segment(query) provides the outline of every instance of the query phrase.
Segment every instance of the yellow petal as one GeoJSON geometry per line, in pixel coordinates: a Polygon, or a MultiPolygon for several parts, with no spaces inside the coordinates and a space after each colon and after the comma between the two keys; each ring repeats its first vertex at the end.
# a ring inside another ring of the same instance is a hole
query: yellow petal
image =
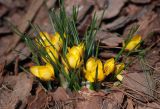
{"type": "Polygon", "coordinates": [[[84,44],[82,43],[78,44],[80,45],[74,46],[73,47],[68,49],[69,53],[71,53],[75,55],[80,55],[82,57],[84,53],[84,44]]]}
{"type": "Polygon", "coordinates": [[[84,45],[84,43],[80,43],[77,47],[78,50],[81,56],[83,56],[85,48],[84,45]]]}
{"type": "Polygon", "coordinates": [[[75,55],[70,53],[67,53],[66,57],[71,68],[75,68],[79,67],[81,63],[80,60],[80,56],[79,55],[75,55]]]}
{"type": "Polygon", "coordinates": [[[55,78],[54,74],[54,70],[52,66],[53,65],[48,64],[44,66],[32,66],[30,69],[31,73],[42,80],[46,81],[53,80],[55,78]]]}
{"type": "Polygon", "coordinates": [[[48,39],[49,41],[50,39],[50,37],[48,33],[46,32],[40,32],[39,34],[43,41],[47,40],[48,39]],[[46,38],[47,38],[47,39],[46,39],[46,38]]]}
{"type": "Polygon", "coordinates": [[[93,82],[96,80],[96,72],[98,74],[97,77],[97,81],[101,81],[104,80],[105,76],[103,70],[103,66],[101,60],[97,59],[93,57],[92,57],[88,59],[86,65],[86,69],[83,69],[83,71],[85,75],[85,77],[88,81],[93,82]]]}
{"type": "Polygon", "coordinates": [[[39,67],[41,66],[32,66],[31,68],[30,66],[30,71],[34,76],[39,77],[40,77],[39,72],[39,67]]]}
{"type": "Polygon", "coordinates": [[[127,50],[127,51],[132,51],[133,49],[137,49],[138,46],[137,45],[140,43],[140,41],[141,41],[142,37],[140,35],[136,35],[130,40],[130,42],[127,44],[127,46],[126,46],[125,50],[127,50]],[[136,47],[137,46],[137,47],[136,47]]]}
{"type": "Polygon", "coordinates": [[[86,65],[86,70],[89,71],[95,70],[97,65],[96,62],[95,58],[93,57],[91,57],[87,60],[86,65]]]}
{"type": "MultiPolygon", "coordinates": [[[[98,70],[97,74],[98,72],[97,79],[99,81],[100,81],[104,80],[105,76],[103,72],[103,69],[98,69],[98,70]]],[[[96,76],[96,71],[95,74],[96,76]]],[[[95,79],[96,79],[96,78],[95,77],[95,79]]]]}
{"type": "Polygon", "coordinates": [[[103,67],[102,63],[100,59],[98,59],[97,61],[96,59],[97,66],[98,64],[98,69],[103,69],[103,67]]]}
{"type": "Polygon", "coordinates": [[[123,76],[120,74],[119,74],[116,76],[119,81],[122,81],[123,80],[123,76]]]}
{"type": "MultiPolygon", "coordinates": [[[[91,72],[87,71],[86,70],[85,76],[86,80],[90,81],[91,82],[95,82],[96,80],[96,71],[91,72]]],[[[100,70],[98,70],[97,75],[98,73],[97,77],[97,81],[103,81],[105,77],[105,76],[102,69],[100,70]]]]}
{"type": "Polygon", "coordinates": [[[46,32],[40,32],[39,34],[44,42],[42,42],[42,45],[44,43],[44,46],[49,46],[51,44],[49,42],[51,40],[49,34],[46,32]],[[48,40],[49,40],[49,41],[48,41],[48,40]]]}
{"type": "Polygon", "coordinates": [[[104,72],[106,76],[107,76],[114,71],[115,66],[115,62],[114,58],[110,58],[112,59],[109,59],[105,62],[104,67],[104,72]]]}
{"type": "Polygon", "coordinates": [[[39,41],[43,46],[49,46],[51,44],[48,42],[48,40],[51,40],[49,34],[47,32],[39,32],[39,34],[42,40],[38,39],[35,40],[37,45],[40,46],[39,41]],[[47,40],[47,39],[49,39],[47,40]],[[42,41],[43,40],[43,41],[42,41]]]}
{"type": "Polygon", "coordinates": [[[80,57],[80,53],[77,47],[76,46],[72,46],[74,47],[68,49],[68,52],[71,54],[75,55],[79,55],[80,57]]]}
{"type": "Polygon", "coordinates": [[[39,71],[40,79],[46,81],[53,80],[54,78],[54,70],[52,66],[51,65],[49,66],[50,65],[43,67],[39,68],[39,71]]]}
{"type": "Polygon", "coordinates": [[[93,77],[90,72],[86,72],[85,76],[86,80],[90,82],[94,82],[95,81],[93,77]]]}
{"type": "Polygon", "coordinates": [[[57,51],[60,51],[63,45],[63,42],[61,37],[59,33],[56,32],[52,37],[51,35],[51,41],[53,45],[57,51]]]}

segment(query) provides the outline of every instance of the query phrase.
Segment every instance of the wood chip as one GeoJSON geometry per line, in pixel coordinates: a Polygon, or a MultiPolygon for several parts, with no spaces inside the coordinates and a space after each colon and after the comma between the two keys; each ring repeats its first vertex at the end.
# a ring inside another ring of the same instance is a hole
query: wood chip
{"type": "MultiPolygon", "coordinates": [[[[34,0],[33,0],[29,8],[27,14],[26,12],[25,16],[23,16],[21,21],[19,22],[18,27],[18,28],[22,33],[26,31],[29,26],[28,20],[32,21],[34,17],[38,11],[40,7],[43,3],[43,0],[38,0],[40,1],[34,0]]],[[[7,48],[7,53],[11,51],[9,50],[12,50],[17,44],[20,40],[20,36],[17,36],[16,34],[12,37],[15,37],[14,40],[11,41],[8,50],[7,48]]]]}
{"type": "MultiPolygon", "coordinates": [[[[108,6],[104,14],[104,18],[103,16],[104,19],[109,19],[114,17],[118,15],[121,9],[125,4],[127,0],[108,0],[108,6]]],[[[102,9],[101,11],[97,12],[97,15],[98,17],[102,15],[103,11],[102,9]]],[[[98,19],[100,19],[99,17],[98,19]]]]}
{"type": "Polygon", "coordinates": [[[0,4],[0,18],[5,14],[6,14],[8,10],[7,7],[4,6],[0,4]]]}
{"type": "Polygon", "coordinates": [[[150,3],[152,1],[150,0],[130,0],[134,3],[143,4],[150,3]]]}
{"type": "Polygon", "coordinates": [[[131,73],[127,74],[124,76],[123,85],[127,87],[125,88],[129,88],[129,89],[134,91],[130,92],[131,93],[138,99],[144,102],[146,102],[146,100],[152,100],[153,98],[154,97],[149,97],[154,95],[153,94],[154,86],[152,83],[152,80],[149,79],[149,80],[145,78],[149,78],[148,76],[146,77],[147,76],[143,73],[131,73]],[[150,96],[148,96],[149,94],[150,96]],[[138,92],[140,93],[137,93],[138,92]]]}
{"type": "Polygon", "coordinates": [[[30,90],[31,92],[33,82],[33,78],[32,75],[30,75],[25,73],[21,73],[17,76],[8,76],[8,78],[5,78],[3,84],[3,88],[0,89],[0,103],[1,109],[13,109],[17,108],[18,105],[20,109],[21,106],[25,106],[27,101],[26,101],[28,96],[30,95],[30,90]]]}

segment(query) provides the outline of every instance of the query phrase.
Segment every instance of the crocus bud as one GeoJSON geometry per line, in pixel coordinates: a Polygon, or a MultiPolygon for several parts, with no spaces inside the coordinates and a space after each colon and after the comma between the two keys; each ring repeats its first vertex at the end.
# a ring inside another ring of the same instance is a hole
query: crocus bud
{"type": "MultiPolygon", "coordinates": [[[[137,49],[139,47],[137,45],[141,42],[142,38],[140,35],[135,35],[129,42],[126,47],[125,50],[128,51],[132,51],[133,49],[137,49]]],[[[123,43],[123,45],[124,45],[124,44],[123,43]]]]}
{"type": "Polygon", "coordinates": [[[59,51],[61,50],[63,45],[63,41],[59,33],[56,32],[52,37],[51,35],[51,41],[56,50],[59,51]]]}
{"type": "Polygon", "coordinates": [[[53,80],[55,77],[54,72],[54,68],[51,66],[53,65],[47,64],[43,66],[34,66],[30,67],[30,70],[33,75],[41,79],[41,80],[48,81],[53,80]]]}
{"type": "Polygon", "coordinates": [[[76,55],[79,54],[82,58],[84,51],[84,43],[80,43],[80,44],[76,46],[72,46],[74,47],[68,49],[69,53],[76,55]]]}
{"type": "Polygon", "coordinates": [[[116,76],[118,80],[122,81],[123,79],[123,75],[122,77],[121,73],[125,67],[125,64],[123,63],[119,63],[121,64],[116,65],[115,73],[118,75],[116,76]]]}
{"type": "Polygon", "coordinates": [[[105,62],[104,67],[104,72],[106,76],[107,76],[114,71],[115,66],[115,62],[114,58],[110,58],[112,59],[109,59],[105,62]]]}
{"type": "Polygon", "coordinates": [[[80,44],[76,46],[71,47],[73,48],[68,48],[68,53],[66,54],[66,58],[68,62],[68,63],[63,61],[62,59],[62,63],[68,68],[70,67],[74,69],[80,67],[80,66],[82,63],[83,62],[82,57],[84,50],[84,44],[80,43],[82,44],[80,44]],[[68,64],[70,65],[67,65],[68,64]]]}

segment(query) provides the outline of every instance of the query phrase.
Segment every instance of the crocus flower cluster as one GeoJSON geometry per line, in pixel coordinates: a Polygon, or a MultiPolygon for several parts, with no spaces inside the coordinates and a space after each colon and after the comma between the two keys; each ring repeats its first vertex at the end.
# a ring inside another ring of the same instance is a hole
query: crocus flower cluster
{"type": "Polygon", "coordinates": [[[125,63],[123,63],[116,65],[115,62],[114,58],[113,58],[106,60],[106,61],[103,66],[103,64],[102,64],[101,60],[94,57],[92,57],[88,59],[86,63],[86,65],[83,71],[86,79],[90,82],[95,82],[96,80],[99,81],[103,81],[105,77],[114,72],[115,74],[119,74],[117,76],[117,80],[118,78],[121,82],[123,78],[120,73],[121,73],[121,72],[124,68],[125,67],[124,64],[125,63]]]}
{"type": "MultiPolygon", "coordinates": [[[[46,32],[40,32],[39,34],[41,38],[41,41],[39,38],[39,40],[45,48],[45,49],[47,53],[53,61],[54,62],[56,63],[56,61],[59,57],[58,53],[59,53],[62,48],[63,44],[63,42],[59,34],[60,33],[55,33],[54,35],[50,35],[46,32]]],[[[31,73],[42,80],[46,81],[53,80],[55,78],[54,75],[54,70],[53,66],[49,63],[48,62],[43,56],[42,59],[46,64],[47,65],[36,66],[32,66],[30,69],[31,73]]],[[[37,45],[40,47],[39,43],[38,42],[36,38],[37,45]]]]}
{"type": "MultiPolygon", "coordinates": [[[[111,58],[105,61],[104,63],[99,59],[93,56],[92,56],[88,59],[87,59],[86,63],[84,63],[84,59],[85,53],[84,55],[85,49],[85,44],[82,42],[77,45],[71,46],[73,47],[68,47],[67,52],[65,58],[64,57],[60,57],[61,50],[63,46],[63,41],[59,33],[56,33],[52,35],[47,34],[49,33],[44,32],[40,32],[39,34],[41,38],[42,39],[38,42],[43,42],[42,44],[48,54],[55,64],[57,64],[57,60],[61,59],[61,64],[63,65],[66,72],[68,74],[70,70],[74,69],[83,68],[83,72],[82,70],[85,79],[90,82],[94,82],[98,81],[99,82],[103,81],[106,77],[107,76],[111,74],[116,75],[116,78],[121,81],[123,80],[122,72],[124,69],[125,68],[125,64],[121,62],[116,62],[114,58],[111,58]]],[[[42,80],[47,81],[53,80],[55,79],[54,70],[53,66],[43,57],[42,56],[42,60],[47,64],[39,66],[34,66],[30,67],[30,69],[31,73],[42,80]]],[[[123,46],[125,46],[125,50],[127,51],[131,51],[138,48],[140,46],[136,46],[141,42],[141,36],[139,35],[135,35],[126,45],[124,42],[123,46]]],[[[64,36],[66,39],[65,33],[64,36]]],[[[37,44],[39,43],[36,44],[39,46],[41,46],[37,44]]]]}

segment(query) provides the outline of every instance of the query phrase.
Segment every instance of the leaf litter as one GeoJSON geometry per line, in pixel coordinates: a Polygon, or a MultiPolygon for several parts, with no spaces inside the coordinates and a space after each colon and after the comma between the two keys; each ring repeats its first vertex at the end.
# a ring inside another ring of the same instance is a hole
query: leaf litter
{"type": "MultiPolygon", "coordinates": [[[[20,1],[18,0],[13,4],[13,0],[6,0],[6,2],[1,1],[0,4],[3,8],[0,12],[0,21],[3,21],[0,25],[0,44],[1,44],[0,48],[1,54],[0,52],[2,67],[2,71],[0,77],[0,96],[0,108],[9,109],[22,108],[20,109],[28,108],[26,109],[54,108],[83,109],[119,109],[123,107],[129,109],[148,109],[159,108],[159,102],[157,97],[160,97],[159,90],[160,90],[159,85],[160,83],[158,78],[159,76],[159,64],[160,58],[159,43],[155,44],[146,55],[149,66],[154,71],[152,76],[157,79],[152,80],[155,84],[156,87],[150,87],[152,90],[152,95],[149,91],[148,84],[142,69],[141,69],[139,61],[134,63],[127,69],[128,74],[124,74],[125,78],[126,77],[122,84],[123,90],[95,92],[88,92],[87,90],[83,90],[91,96],[86,96],[86,94],[77,94],[74,96],[67,91],[61,87],[51,91],[46,92],[39,84],[33,81],[33,77],[29,74],[24,73],[20,73],[17,75],[9,75],[8,69],[4,68],[3,65],[7,66],[11,64],[11,66],[16,57],[20,55],[20,61],[26,60],[29,57],[30,53],[21,41],[7,29],[10,26],[4,25],[4,18],[10,18],[12,14],[16,14],[16,12],[12,11],[13,7],[19,7],[15,9],[23,12],[17,14],[20,16],[24,16],[25,10],[20,8],[28,8],[33,16],[34,22],[39,23],[46,28],[45,25],[49,25],[47,17],[43,14],[48,12],[42,9],[37,13],[37,7],[34,11],[28,7],[32,5],[29,2],[27,5],[25,0],[20,1]],[[11,49],[20,51],[27,56],[25,57],[19,54],[17,54],[13,51],[11,49]],[[33,88],[33,84],[38,84],[37,88],[33,88]],[[12,47],[10,47],[10,43],[14,43],[12,47]],[[34,91],[34,95],[30,92],[34,91]],[[36,16],[43,16],[41,18],[36,16]],[[11,14],[6,14],[9,12],[11,14]]],[[[116,50],[119,49],[129,30],[134,24],[139,24],[140,26],[138,33],[142,35],[145,43],[143,47],[148,47],[157,40],[159,40],[159,31],[160,26],[159,19],[159,11],[158,0],[142,0],[144,1],[133,0],[129,1],[125,0],[120,0],[116,1],[112,0],[96,0],[97,2],[88,1],[88,4],[82,0],[77,2],[67,0],[65,1],[69,3],[66,6],[68,13],[70,13],[71,6],[76,4],[80,6],[79,15],[79,23],[78,27],[80,31],[85,31],[89,25],[89,21],[91,17],[93,12],[97,11],[97,16],[101,14],[103,10],[103,4],[106,3],[106,11],[103,18],[102,23],[101,30],[96,37],[96,40],[100,40],[100,42],[105,50],[100,54],[103,54],[102,58],[106,56],[106,58],[113,57],[116,50]],[[114,47],[115,51],[110,49],[114,47]],[[149,34],[154,33],[153,36],[149,34]],[[85,23],[87,25],[84,27],[85,23]]],[[[29,27],[27,23],[22,19],[17,20],[21,22],[23,30],[26,32],[29,27]]],[[[39,8],[43,7],[38,0],[39,8]]],[[[53,6],[57,3],[54,1],[53,6]]],[[[18,19],[15,16],[14,20],[18,19]]],[[[26,20],[33,20],[30,18],[26,20]]],[[[51,31],[47,29],[49,28],[48,26],[46,30],[51,31]]]]}

